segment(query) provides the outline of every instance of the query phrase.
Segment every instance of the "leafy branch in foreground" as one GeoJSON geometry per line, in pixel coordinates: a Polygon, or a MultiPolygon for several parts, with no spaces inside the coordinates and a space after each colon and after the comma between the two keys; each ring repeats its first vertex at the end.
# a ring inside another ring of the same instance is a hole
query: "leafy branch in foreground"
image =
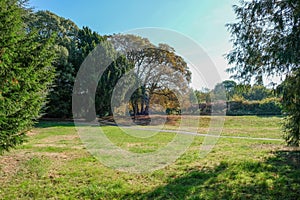
{"type": "Polygon", "coordinates": [[[289,117],[286,118],[285,129],[286,133],[285,138],[289,145],[299,145],[300,132],[299,127],[299,117],[300,113],[299,104],[299,100],[300,92],[299,87],[300,75],[299,71],[300,63],[300,0],[255,0],[251,1],[241,1],[241,6],[234,6],[234,10],[238,22],[227,25],[232,37],[233,49],[227,56],[228,62],[234,66],[227,71],[235,74],[231,77],[250,83],[253,78],[257,82],[262,82],[264,77],[280,76],[284,81],[281,85],[279,91],[283,91],[283,107],[289,117]]]}

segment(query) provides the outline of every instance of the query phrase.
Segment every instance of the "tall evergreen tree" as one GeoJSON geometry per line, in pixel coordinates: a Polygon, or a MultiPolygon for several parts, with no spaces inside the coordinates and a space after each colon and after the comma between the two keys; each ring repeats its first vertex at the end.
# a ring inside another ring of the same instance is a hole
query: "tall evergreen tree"
{"type": "Polygon", "coordinates": [[[89,99],[88,105],[95,106],[97,115],[101,116],[112,115],[111,105],[111,101],[112,95],[114,88],[118,81],[122,76],[127,71],[132,67],[128,62],[124,56],[118,55],[112,45],[107,39],[107,38],[98,34],[87,27],[83,27],[78,33],[78,36],[76,37],[77,51],[76,58],[77,62],[81,64],[85,59],[95,48],[97,53],[97,46],[100,45],[106,58],[112,61],[111,63],[101,62],[101,58],[95,57],[95,64],[90,66],[91,68],[95,67],[95,71],[101,70],[100,71],[104,70],[103,73],[100,78],[95,75],[98,73],[92,74],[88,74],[89,78],[94,80],[98,83],[96,91],[95,99],[89,99]],[[103,63],[109,64],[107,66],[103,63]],[[97,69],[101,67],[103,69],[97,69]],[[107,67],[105,71],[104,68],[107,67]]]}
{"type": "Polygon", "coordinates": [[[54,70],[51,64],[54,55],[51,46],[52,39],[48,39],[42,42],[38,42],[36,30],[27,28],[24,21],[30,11],[24,8],[24,4],[17,0],[2,0],[0,3],[0,152],[7,150],[23,142],[27,132],[33,124],[33,120],[39,117],[39,113],[40,109],[44,103],[48,88],[54,76],[54,70]]]}
{"type": "Polygon", "coordinates": [[[38,31],[39,41],[44,41],[42,40],[48,39],[55,35],[55,40],[53,46],[55,50],[56,58],[53,64],[55,68],[56,72],[56,77],[52,88],[49,95],[49,101],[47,104],[45,112],[47,117],[59,117],[57,118],[71,117],[71,97],[73,89],[74,79],[76,73],[76,69],[78,69],[81,63],[79,63],[75,55],[77,51],[76,43],[76,39],[78,34],[79,29],[75,23],[70,20],[60,17],[53,13],[49,11],[39,11],[32,14],[28,22],[28,27],[31,29],[37,29],[38,31]]]}

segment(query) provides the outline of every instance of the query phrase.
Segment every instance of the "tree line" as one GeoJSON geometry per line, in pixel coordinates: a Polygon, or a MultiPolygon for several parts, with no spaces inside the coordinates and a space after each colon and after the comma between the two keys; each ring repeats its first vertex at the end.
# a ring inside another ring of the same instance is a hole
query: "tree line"
{"type": "Polygon", "coordinates": [[[215,106],[215,112],[219,112],[222,113],[222,109],[225,109],[226,115],[280,115],[284,114],[282,107],[282,95],[276,92],[276,89],[272,89],[268,88],[261,84],[253,84],[255,85],[245,84],[241,83],[239,84],[234,81],[230,80],[226,80],[221,83],[216,84],[216,85],[213,89],[203,88],[200,90],[194,90],[199,106],[199,110],[200,114],[208,115],[212,113],[212,106],[215,106]]]}

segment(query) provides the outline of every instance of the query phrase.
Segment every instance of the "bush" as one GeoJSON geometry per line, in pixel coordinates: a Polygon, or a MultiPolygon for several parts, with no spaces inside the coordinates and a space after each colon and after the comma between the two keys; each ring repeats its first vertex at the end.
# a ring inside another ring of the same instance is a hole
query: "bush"
{"type": "Polygon", "coordinates": [[[227,115],[281,115],[282,113],[282,108],[281,104],[278,99],[274,98],[269,98],[259,101],[233,101],[227,102],[227,115]]]}
{"type": "Polygon", "coordinates": [[[282,106],[278,98],[268,98],[260,101],[251,101],[239,100],[226,102],[226,103],[221,101],[217,102],[209,103],[200,103],[199,106],[200,114],[203,115],[218,114],[222,114],[225,110],[227,115],[281,115],[282,113],[282,106]]]}

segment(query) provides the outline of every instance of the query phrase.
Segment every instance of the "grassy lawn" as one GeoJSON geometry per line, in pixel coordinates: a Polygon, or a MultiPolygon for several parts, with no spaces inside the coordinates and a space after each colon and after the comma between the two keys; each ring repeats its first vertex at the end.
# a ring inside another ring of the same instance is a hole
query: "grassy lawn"
{"type": "MultiPolygon", "coordinates": [[[[34,130],[29,133],[28,142],[14,150],[1,156],[0,165],[0,199],[299,199],[300,193],[300,149],[285,147],[282,141],[255,140],[231,138],[220,138],[217,144],[205,158],[199,158],[199,150],[204,137],[196,137],[192,144],[188,149],[177,161],[162,169],[150,173],[138,174],[116,171],[103,165],[95,158],[88,153],[81,141],[72,123],[62,122],[40,122],[34,130]]],[[[246,116],[244,117],[226,117],[222,136],[241,136],[257,138],[281,138],[280,117],[260,117],[246,116]]],[[[174,133],[162,132],[152,137],[146,138],[135,138],[122,132],[117,126],[106,126],[102,128],[110,140],[120,147],[129,151],[139,153],[152,152],[167,144],[173,138],[174,133]]],[[[199,132],[207,131],[210,118],[201,116],[199,132]]],[[[188,130],[192,130],[197,127],[197,123],[188,130]]],[[[176,127],[176,119],[171,123],[176,127]]],[[[172,129],[171,124],[166,129],[172,129]]]]}
{"type": "MultiPolygon", "coordinates": [[[[239,116],[241,117],[233,116],[226,116],[222,133],[223,136],[234,136],[249,137],[268,138],[272,138],[281,139],[281,128],[282,118],[274,116],[267,117],[261,116],[260,117],[254,116],[239,116]]],[[[159,122],[155,125],[140,126],[140,128],[157,128],[171,130],[177,129],[179,126],[182,131],[195,132],[206,134],[209,130],[209,126],[212,120],[211,116],[203,116],[199,117],[193,116],[181,116],[190,124],[186,125],[179,124],[181,121],[180,116],[164,116],[164,118],[160,116],[154,116],[154,121],[166,122],[161,124],[159,122]]]]}

